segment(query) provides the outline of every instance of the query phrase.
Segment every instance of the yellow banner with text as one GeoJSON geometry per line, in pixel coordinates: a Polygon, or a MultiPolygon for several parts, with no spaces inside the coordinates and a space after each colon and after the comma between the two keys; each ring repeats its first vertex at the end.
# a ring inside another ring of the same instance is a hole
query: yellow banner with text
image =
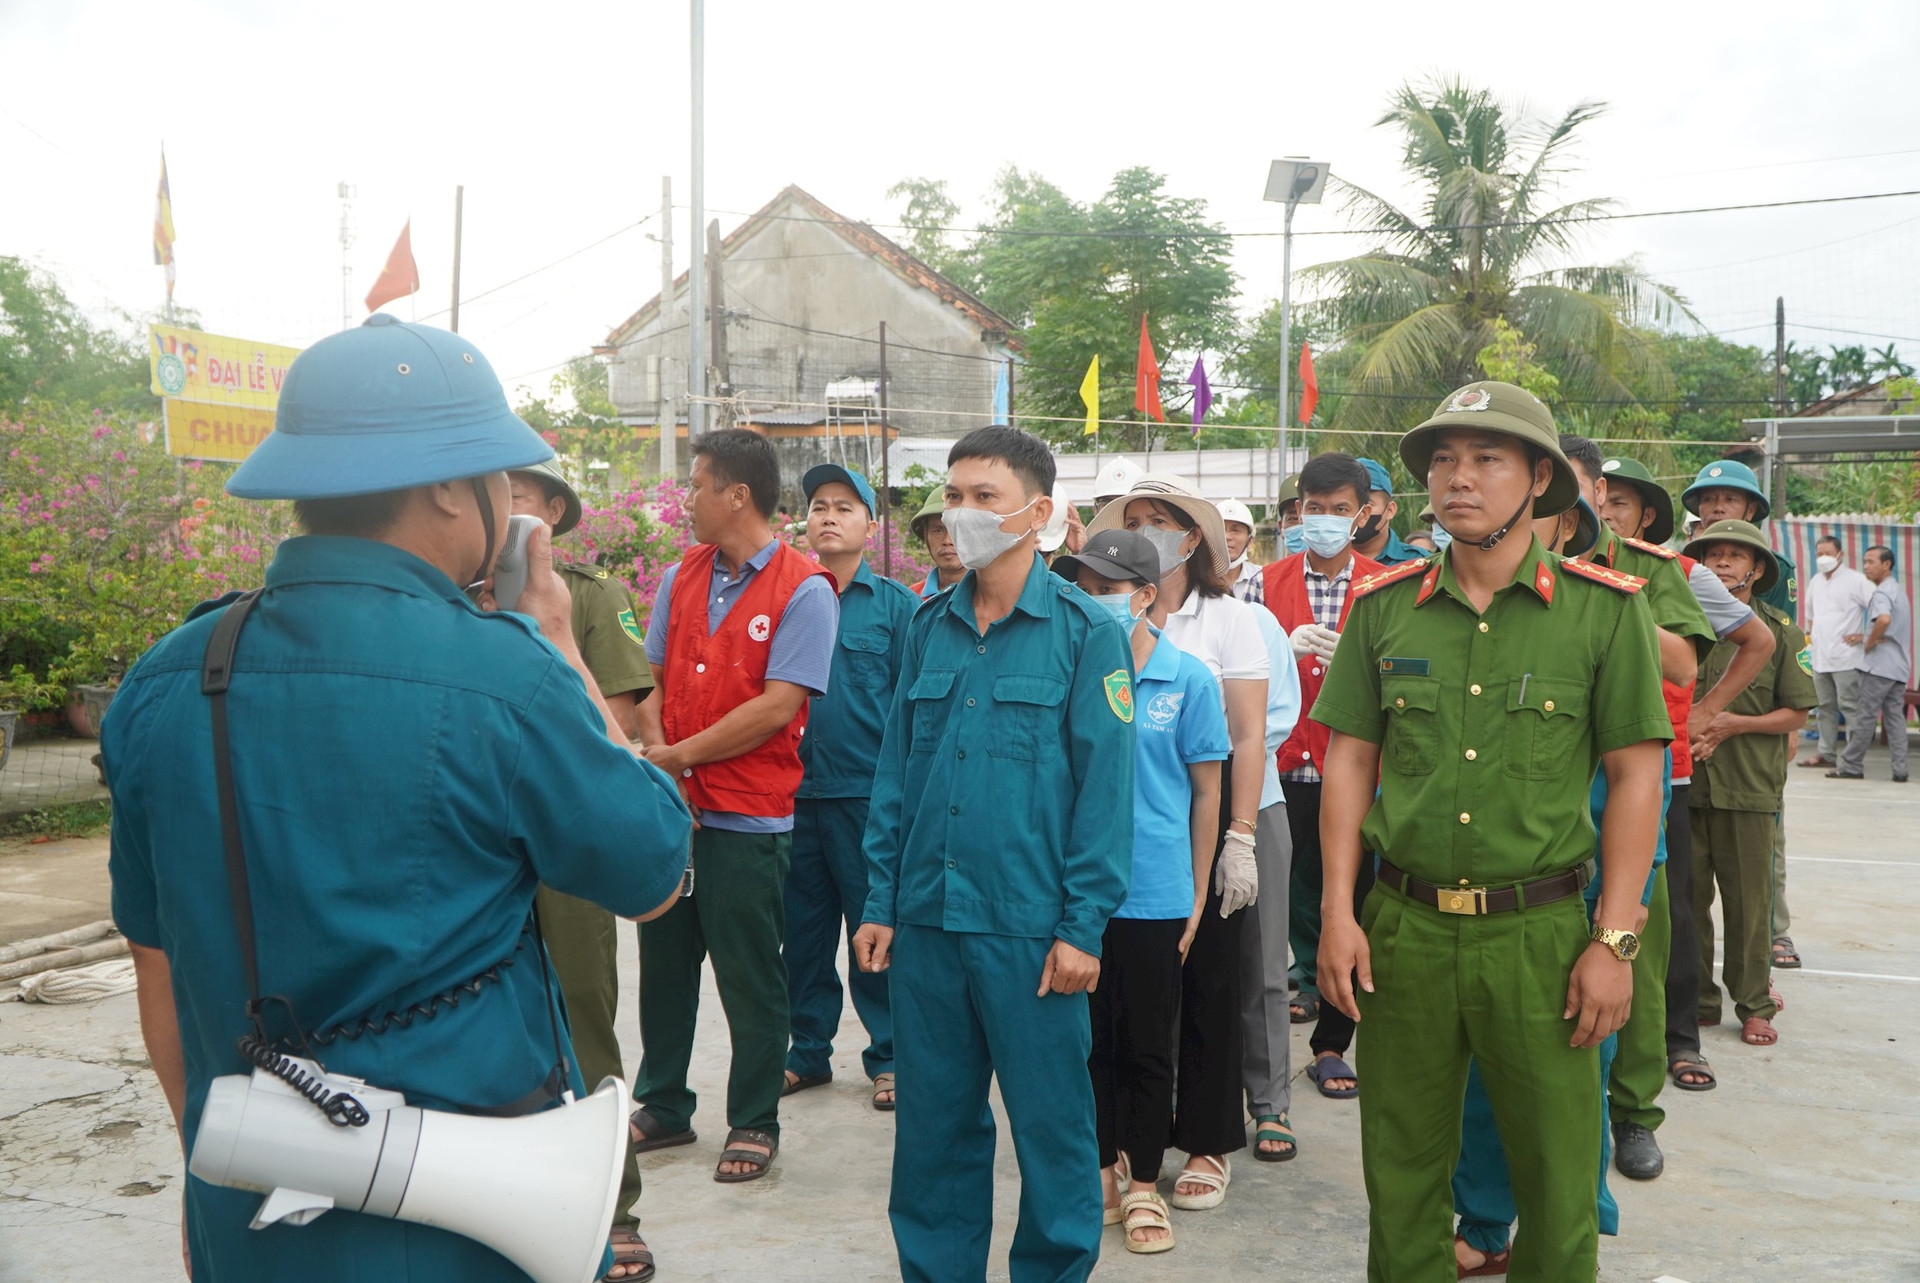
{"type": "Polygon", "coordinates": [[[287,370],[300,349],[157,324],[150,326],[150,362],[151,392],[165,398],[227,406],[247,407],[272,413],[287,370]]]}
{"type": "Polygon", "coordinates": [[[233,462],[243,461],[273,429],[275,416],[271,409],[264,410],[242,405],[226,406],[187,401],[169,397],[163,399],[168,454],[182,457],[233,462]]]}

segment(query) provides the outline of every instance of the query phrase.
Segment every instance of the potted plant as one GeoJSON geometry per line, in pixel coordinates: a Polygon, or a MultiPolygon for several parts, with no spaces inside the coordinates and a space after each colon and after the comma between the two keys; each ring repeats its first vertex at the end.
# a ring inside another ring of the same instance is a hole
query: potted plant
{"type": "Polygon", "coordinates": [[[58,690],[37,679],[32,672],[22,666],[15,666],[11,673],[0,681],[0,769],[4,769],[10,755],[19,719],[24,711],[36,709],[59,700],[58,690]]]}

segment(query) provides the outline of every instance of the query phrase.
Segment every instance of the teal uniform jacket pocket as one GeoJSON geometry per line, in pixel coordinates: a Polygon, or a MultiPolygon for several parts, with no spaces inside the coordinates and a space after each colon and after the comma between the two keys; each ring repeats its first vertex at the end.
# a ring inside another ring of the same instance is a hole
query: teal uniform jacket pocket
{"type": "Polygon", "coordinates": [[[1403,776],[1432,774],[1438,763],[1440,733],[1437,716],[1438,678],[1396,674],[1383,675],[1381,682],[1381,708],[1389,715],[1383,742],[1383,757],[1387,770],[1403,776]]]}
{"type": "Polygon", "coordinates": [[[910,753],[931,753],[944,734],[951,713],[950,696],[956,673],[954,669],[931,669],[922,672],[914,681],[907,694],[907,700],[911,707],[910,753]]]}
{"type": "Polygon", "coordinates": [[[1034,762],[1063,760],[1064,756],[1062,704],[1067,694],[1067,683],[1060,678],[1039,674],[1006,674],[995,679],[993,693],[997,725],[988,746],[991,756],[1034,762]]]}
{"type": "Polygon", "coordinates": [[[885,689],[889,680],[889,654],[893,642],[888,634],[876,631],[842,632],[838,640],[840,649],[834,680],[844,678],[849,685],[865,690],[885,689]]]}

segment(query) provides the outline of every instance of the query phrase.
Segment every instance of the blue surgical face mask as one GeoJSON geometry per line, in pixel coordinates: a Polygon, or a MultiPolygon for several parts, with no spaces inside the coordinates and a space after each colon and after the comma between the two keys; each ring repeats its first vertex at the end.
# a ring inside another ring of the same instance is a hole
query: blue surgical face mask
{"type": "Polygon", "coordinates": [[[1436,551],[1444,551],[1453,540],[1451,534],[1436,522],[1431,529],[1431,534],[1436,547],[1436,551]]]}
{"type": "Polygon", "coordinates": [[[1139,617],[1132,610],[1133,593],[1092,596],[1092,600],[1096,605],[1105,610],[1122,626],[1130,629],[1137,621],[1139,617]]]}
{"type": "Polygon", "coordinates": [[[1287,528],[1281,532],[1281,538],[1284,549],[1289,555],[1301,553],[1306,547],[1304,539],[1304,526],[1296,525],[1287,528]]]}
{"type": "Polygon", "coordinates": [[[1353,534],[1351,518],[1328,514],[1311,513],[1303,516],[1301,528],[1305,546],[1321,558],[1330,558],[1339,554],[1351,541],[1353,534]]]}

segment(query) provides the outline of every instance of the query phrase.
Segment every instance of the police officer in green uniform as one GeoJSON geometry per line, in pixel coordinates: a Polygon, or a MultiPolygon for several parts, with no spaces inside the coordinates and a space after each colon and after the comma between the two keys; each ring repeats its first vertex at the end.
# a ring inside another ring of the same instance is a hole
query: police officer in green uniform
{"type": "MultiPolygon", "coordinates": [[[[1699,1018],[1703,1025],[1717,1025],[1721,1017],[1721,989],[1712,981],[1713,933],[1710,911],[1716,887],[1721,894],[1724,938],[1723,980],[1743,1024],[1742,1038],[1751,1045],[1770,1045],[1778,1040],[1770,1019],[1778,1009],[1769,991],[1769,909],[1775,892],[1769,859],[1774,816],[1779,808],[1794,736],[1817,701],[1805,635],[1791,619],[1758,600],[1779,572],[1764,536],[1748,521],[1719,521],[1700,530],[1685,550],[1719,575],[1736,598],[1753,601],[1777,644],[1756,678],[1710,727],[1717,733],[1710,756],[1697,768],[1691,797],[1694,844],[1700,867],[1693,887],[1702,981],[1699,1018]]],[[[1723,641],[1701,661],[1699,685],[1708,686],[1731,663],[1734,647],[1723,641]]]]}
{"type": "Polygon", "coordinates": [[[1323,896],[1319,972],[1323,996],[1358,1021],[1359,1052],[1371,1077],[1361,1102],[1363,1162],[1370,1203],[1369,1279],[1394,1283],[1455,1278],[1451,1191],[1469,1060],[1479,1064],[1513,1174],[1521,1227],[1509,1271],[1514,1280],[1590,1279],[1597,1269],[1597,1198],[1602,1122],[1598,1045],[1627,1019],[1644,888],[1657,842],[1664,749],[1671,730],[1660,692],[1656,631],[1636,578],[1548,553],[1525,523],[1572,507],[1579,491],[1546,407],[1524,389],[1499,382],[1464,386],[1400,441],[1401,456],[1414,476],[1425,478],[1452,543],[1441,556],[1388,570],[1355,586],[1353,607],[1312,716],[1330,727],[1321,827],[1329,888],[1351,886],[1364,848],[1380,855],[1378,881],[1357,922],[1349,895],[1323,896]],[[1581,894],[1595,846],[1588,787],[1598,767],[1611,787],[1599,837],[1606,877],[1591,929],[1581,894]]]}
{"type": "MultiPolygon", "coordinates": [[[[1750,467],[1736,461],[1725,460],[1705,465],[1681,497],[1686,509],[1699,517],[1704,526],[1731,519],[1747,521],[1759,529],[1770,515],[1770,502],[1750,467]]],[[[1785,896],[1784,808],[1776,815],[1773,854],[1772,966],[1795,970],[1804,964],[1791,939],[1791,915],[1785,896]]],[[[1767,588],[1752,594],[1754,601],[1766,604],[1789,619],[1797,619],[1797,570],[1792,558],[1768,548],[1778,570],[1767,588]]]]}
{"type": "MultiPolygon", "coordinates": [[[[592,902],[541,885],[535,900],[553,967],[567,1004],[575,1053],[585,1078],[597,1083],[606,1075],[625,1077],[615,1022],[618,1004],[617,925],[615,916],[592,902]]],[[[556,555],[553,565],[571,595],[571,633],[589,672],[620,728],[631,738],[637,733],[637,702],[654,686],[630,589],[605,569],[589,562],[562,560],[556,555]]],[[[554,542],[574,530],[584,514],[578,493],[550,460],[508,474],[513,513],[536,515],[548,525],[554,542]]],[[[653,1274],[654,1259],[639,1234],[634,1209],[642,1189],[637,1155],[629,1148],[610,1232],[616,1259],[610,1279],[643,1281],[653,1274]]]]}

